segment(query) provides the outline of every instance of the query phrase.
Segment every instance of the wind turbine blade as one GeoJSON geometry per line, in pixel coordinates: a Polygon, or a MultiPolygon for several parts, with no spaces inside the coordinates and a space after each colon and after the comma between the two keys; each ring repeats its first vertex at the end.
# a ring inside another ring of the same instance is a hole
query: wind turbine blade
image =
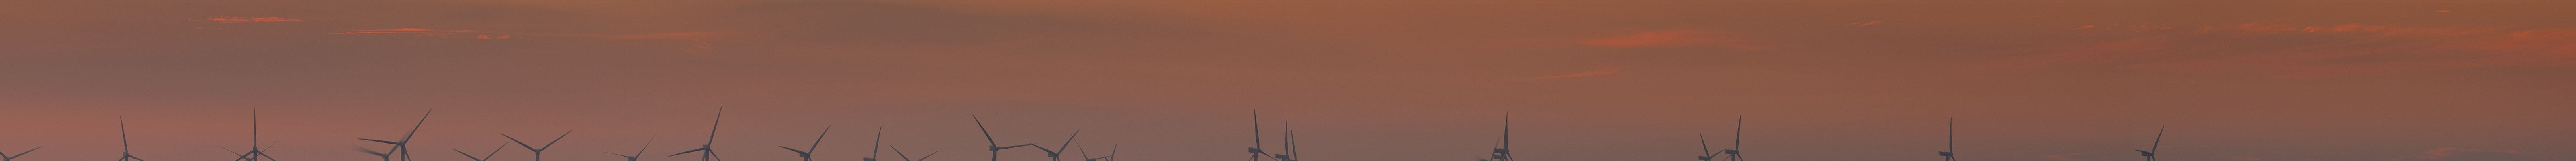
{"type": "Polygon", "coordinates": [[[921,160],[915,160],[918,161],[925,161],[931,157],[934,156],[940,152],[937,151],[933,151],[935,152],[926,155],[922,158],[919,159],[921,160]]]}
{"type": "Polygon", "coordinates": [[[1072,134],[1072,135],[1068,137],[1068,140],[1061,144],[1055,149],[1063,149],[1067,146],[1071,144],[1078,136],[1081,131],[1082,130],[1077,130],[1077,131],[1072,134]]]}
{"type": "Polygon", "coordinates": [[[460,155],[463,155],[469,157],[469,159],[472,159],[478,161],[482,161],[483,159],[478,158],[472,155],[469,154],[471,153],[461,152],[463,151],[456,149],[452,148],[450,149],[454,151],[460,153],[460,155]]]}
{"type": "Polygon", "coordinates": [[[43,148],[41,147],[37,147],[24,151],[23,151],[15,156],[11,156],[11,158],[14,158],[18,156],[23,156],[30,152],[31,152],[35,150],[43,148]]]}
{"type": "Polygon", "coordinates": [[[879,127],[875,136],[873,136],[875,141],[872,141],[871,155],[868,158],[872,159],[878,157],[878,152],[880,152],[878,148],[883,147],[881,144],[882,142],[882,135],[883,130],[882,126],[879,127]]]}
{"type": "Polygon", "coordinates": [[[1038,148],[1047,153],[1052,154],[1058,153],[1055,151],[1053,151],[1042,146],[1036,146],[1036,148],[1038,148]]]}
{"type": "Polygon", "coordinates": [[[975,122],[985,138],[987,138],[989,146],[998,146],[998,143],[990,135],[989,131],[980,121],[980,117],[978,116],[970,115],[970,118],[974,119],[975,122]]]}
{"type": "Polygon", "coordinates": [[[709,138],[705,145],[711,145],[715,139],[715,135],[719,127],[720,127],[722,114],[724,107],[720,107],[716,117],[713,124],[711,124],[711,128],[709,138]]]}
{"type": "Polygon", "coordinates": [[[2160,127],[2159,130],[2158,134],[2156,136],[2154,141],[2151,145],[2151,149],[2149,149],[2149,152],[2156,152],[2154,151],[2161,147],[2160,146],[2161,136],[2164,132],[2165,127],[2160,127]]]}
{"type": "Polygon", "coordinates": [[[1702,144],[1703,151],[1703,155],[1706,156],[1713,156],[1706,142],[1705,135],[1700,133],[1699,138],[1701,146],[1702,144]]]}
{"type": "Polygon", "coordinates": [[[255,154],[258,155],[261,157],[266,157],[266,159],[268,159],[272,161],[276,161],[276,159],[274,159],[278,157],[271,156],[264,152],[260,153],[255,154]]]}
{"type": "Polygon", "coordinates": [[[391,141],[377,140],[373,139],[369,139],[359,138],[362,140],[372,141],[382,143],[395,145],[399,145],[402,144],[397,142],[391,141]]]}
{"type": "Polygon", "coordinates": [[[556,138],[549,142],[543,146],[536,149],[542,150],[545,149],[550,149],[551,145],[555,144],[555,143],[560,141],[560,140],[568,135],[573,130],[566,130],[568,131],[562,134],[561,134],[556,138]]]}
{"type": "Polygon", "coordinates": [[[790,150],[800,154],[810,154],[804,151],[795,149],[789,147],[779,146],[780,147],[784,149],[790,150]]]}
{"type": "Polygon", "coordinates": [[[1258,115],[1258,110],[1253,110],[1253,117],[1252,115],[1253,123],[1253,130],[1256,142],[1256,146],[1251,148],[1257,149],[1261,147],[1261,143],[1263,140],[1261,137],[1258,115]]]}
{"type": "Polygon", "coordinates": [[[604,152],[602,153],[606,153],[623,157],[633,158],[635,156],[631,156],[620,154],[608,152],[604,152]]]}
{"type": "Polygon", "coordinates": [[[674,156],[682,154],[686,154],[692,152],[702,151],[709,150],[709,148],[699,148],[695,149],[682,152],[667,156],[666,157],[674,156]]]}
{"type": "Polygon", "coordinates": [[[1095,160],[1098,158],[1092,158],[1088,155],[1087,146],[1083,145],[1078,142],[1074,142],[1076,150],[1080,151],[1081,156],[1087,160],[1095,160]]]}
{"type": "Polygon", "coordinates": [[[649,149],[650,145],[653,141],[654,140],[658,138],[658,133],[656,133],[651,136],[649,136],[647,142],[640,148],[639,149],[635,156],[642,156],[643,152],[645,152],[645,150],[649,149]]]}
{"type": "Polygon", "coordinates": [[[888,148],[893,150],[898,153],[898,156],[904,159],[902,160],[904,161],[915,161],[901,152],[900,152],[899,148],[889,147],[888,148]]]}
{"type": "Polygon", "coordinates": [[[1006,149],[1025,146],[1031,146],[1035,144],[1024,144],[1022,145],[1018,145],[1002,147],[998,148],[999,149],[1006,149]]]}
{"type": "MultiPolygon", "coordinates": [[[[525,148],[533,151],[538,150],[538,148],[525,144],[516,139],[505,134],[500,134],[506,137],[505,138],[505,139],[509,139],[513,143],[523,146],[523,148],[525,148]]],[[[506,143],[505,146],[503,147],[506,147],[506,143]]]]}
{"type": "Polygon", "coordinates": [[[812,150],[818,148],[819,146],[820,141],[826,137],[824,136],[828,136],[828,133],[831,128],[831,126],[827,126],[818,136],[814,143],[806,150],[812,150]]]}

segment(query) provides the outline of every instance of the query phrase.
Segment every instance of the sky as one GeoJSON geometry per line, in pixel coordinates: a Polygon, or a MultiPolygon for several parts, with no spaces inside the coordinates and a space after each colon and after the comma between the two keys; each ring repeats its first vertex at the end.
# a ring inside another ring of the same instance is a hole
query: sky
{"type": "MultiPolygon", "coordinates": [[[[2576,27],[2574,2],[2534,1],[9,1],[0,5],[0,96],[0,151],[34,161],[117,158],[120,117],[135,156],[153,160],[219,160],[251,145],[254,108],[260,144],[287,161],[375,160],[351,147],[390,148],[357,138],[396,139],[427,114],[413,146],[417,161],[471,161],[450,151],[490,152],[496,144],[564,135],[543,160],[616,161],[642,147],[646,161],[684,161],[691,157],[663,157],[707,143],[709,126],[723,109],[713,146],[729,159],[796,160],[795,153],[771,146],[817,146],[815,160],[852,161],[869,156],[874,138],[913,157],[938,151],[937,160],[986,160],[978,118],[1000,144],[1039,144],[1055,150],[1079,130],[1071,155],[1106,156],[1112,146],[1129,161],[1227,160],[1247,158],[1257,109],[1265,147],[1280,152],[1280,131],[1296,129],[1301,161],[1464,161],[1485,155],[1502,135],[1507,113],[1514,156],[1527,161],[1686,161],[1700,154],[1699,135],[1721,149],[1740,148],[1748,161],[1932,161],[1945,147],[1945,125],[1955,118],[1958,158],[1970,161],[2138,161],[2135,149],[2157,148],[2165,161],[2566,161],[2576,157],[2576,98],[2576,27]],[[1733,139],[1741,116],[1741,148],[1733,139]]],[[[1000,160],[1048,160],[1041,151],[1024,147],[1000,151],[1000,160]]],[[[493,161],[531,161],[532,152],[507,144],[493,161]]],[[[877,157],[898,161],[890,149],[877,157]]]]}

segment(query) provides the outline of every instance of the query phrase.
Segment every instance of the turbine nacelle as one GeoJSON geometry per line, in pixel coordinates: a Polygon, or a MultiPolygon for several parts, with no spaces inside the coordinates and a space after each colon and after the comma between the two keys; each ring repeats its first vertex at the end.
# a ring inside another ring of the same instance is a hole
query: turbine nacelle
{"type": "Polygon", "coordinates": [[[1264,153],[1264,151],[1262,149],[1258,148],[1248,148],[1247,152],[1254,153],[1264,153]]]}
{"type": "Polygon", "coordinates": [[[1724,154],[1739,154],[1739,152],[1738,150],[1728,149],[1724,149],[1726,150],[1721,150],[1721,153],[1724,154]]]}
{"type": "Polygon", "coordinates": [[[2136,150],[2139,151],[2141,154],[2141,156],[2154,156],[2156,155],[2152,152],[2147,151],[2143,150],[2136,150]]]}
{"type": "Polygon", "coordinates": [[[1951,152],[1939,152],[1938,155],[1941,156],[1953,156],[1953,153],[1951,152]]]}

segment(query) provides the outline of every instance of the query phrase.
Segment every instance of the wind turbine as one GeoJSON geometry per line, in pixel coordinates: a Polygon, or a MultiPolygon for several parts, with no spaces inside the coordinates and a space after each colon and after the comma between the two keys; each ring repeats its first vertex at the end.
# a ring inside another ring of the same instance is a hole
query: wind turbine
{"type": "Polygon", "coordinates": [[[1298,156],[1294,153],[1298,152],[1294,141],[1293,128],[1289,128],[1288,122],[1283,119],[1283,148],[1286,148],[1288,154],[1274,154],[1273,158],[1280,161],[1296,161],[1294,157],[1298,156]]]}
{"type": "Polygon", "coordinates": [[[939,152],[937,151],[933,151],[935,152],[929,154],[924,157],[917,160],[909,157],[900,152],[899,148],[888,146],[888,150],[889,149],[893,150],[898,153],[898,156],[903,158],[904,160],[905,161],[925,161],[932,156],[936,156],[934,155],[939,152]]]}
{"type": "Polygon", "coordinates": [[[4,153],[0,153],[0,161],[7,161],[12,160],[15,158],[23,156],[27,154],[27,153],[37,149],[41,149],[41,147],[36,147],[38,148],[33,148],[26,151],[21,151],[23,152],[16,154],[18,155],[9,155],[4,153]]]}
{"type": "Polygon", "coordinates": [[[486,155],[479,158],[468,153],[463,152],[463,151],[451,148],[453,150],[461,154],[466,156],[475,161],[487,161],[495,156],[496,156],[497,152],[501,150],[506,149],[506,147],[510,143],[504,143],[494,148],[496,149],[486,155]]]}
{"type": "MultiPolygon", "coordinates": [[[[250,153],[240,153],[240,151],[232,151],[232,148],[224,148],[225,145],[214,145],[214,148],[223,148],[225,153],[232,153],[233,159],[232,157],[232,161],[242,161],[242,158],[250,158],[250,153]]],[[[278,148],[278,143],[268,143],[268,148],[278,148]]],[[[251,151],[260,151],[257,145],[252,145],[251,151]]],[[[268,161],[278,161],[278,158],[268,158],[268,161]]],[[[265,156],[265,153],[262,155],[265,156]]]]}
{"type": "Polygon", "coordinates": [[[711,127],[709,138],[706,144],[699,148],[677,153],[665,157],[675,156],[681,154],[685,154],[693,152],[704,151],[700,161],[711,161],[720,160],[720,156],[719,158],[712,149],[712,144],[715,138],[716,131],[720,126],[723,107],[720,107],[716,114],[715,120],[711,127]]]}
{"type": "Polygon", "coordinates": [[[1732,148],[1722,150],[1721,153],[1727,154],[1726,161],[1742,161],[1747,159],[1740,157],[1740,152],[1739,150],[1741,145],[1743,116],[1739,115],[1739,118],[1737,122],[1736,130],[1732,148]]]}
{"type": "Polygon", "coordinates": [[[1500,161],[1513,161],[1509,148],[1509,118],[1508,113],[1505,113],[1504,120],[1503,136],[1500,142],[1498,148],[1493,149],[1492,154],[1493,160],[1500,161]]]}
{"type": "Polygon", "coordinates": [[[409,142],[414,135],[425,122],[429,115],[434,112],[434,109],[426,111],[419,121],[415,123],[415,127],[405,134],[402,138],[397,141],[390,141],[360,138],[358,139],[394,145],[394,147],[388,150],[388,153],[395,153],[395,155],[400,155],[403,161],[409,161],[412,159],[408,154],[409,147],[407,146],[409,142]]]}
{"type": "Polygon", "coordinates": [[[2161,136],[2164,131],[2164,127],[2160,127],[2158,132],[2153,143],[2151,144],[2151,148],[2147,150],[2137,150],[2142,153],[2140,154],[2148,159],[2146,161],[2155,161],[2156,151],[2160,146],[2161,136]]]}
{"type": "Polygon", "coordinates": [[[1255,146],[1248,148],[1248,152],[1253,154],[1247,161],[1257,161],[1262,158],[1272,156],[1261,149],[1261,144],[1263,140],[1260,136],[1258,113],[1258,110],[1253,110],[1253,131],[1255,138],[1255,146]]]}
{"type": "Polygon", "coordinates": [[[1938,154],[1944,158],[1944,161],[1955,161],[1955,157],[1953,151],[1955,151],[1955,118],[1951,118],[1948,124],[1947,137],[1944,138],[1947,143],[1946,151],[1940,151],[1938,154]]]}
{"type": "MultiPolygon", "coordinates": [[[[1046,148],[1042,146],[1035,146],[1045,152],[1046,152],[1048,157],[1050,157],[1052,161],[1060,161],[1060,157],[1061,151],[1056,151],[1046,148]]],[[[1078,130],[1071,135],[1065,143],[1059,145],[1058,149],[1064,149],[1068,145],[1074,142],[1076,137],[1078,137],[1080,130],[1078,130]]]]}
{"type": "MultiPolygon", "coordinates": [[[[146,161],[130,154],[130,141],[127,137],[125,125],[123,120],[121,116],[119,117],[120,139],[120,143],[123,150],[122,155],[118,161],[128,161],[129,159],[133,161],[146,161]]],[[[24,155],[23,151],[20,155],[24,155]]]]}
{"type": "MultiPolygon", "coordinates": [[[[637,161],[638,159],[645,150],[649,148],[649,146],[653,139],[657,138],[659,134],[655,134],[655,135],[648,138],[647,142],[633,155],[627,155],[623,154],[611,153],[609,154],[621,156],[625,158],[629,161],[637,161]]],[[[610,153],[608,152],[602,152],[605,153],[610,153]]]]}
{"type": "Polygon", "coordinates": [[[534,158],[533,161],[542,161],[542,151],[548,149],[555,143],[559,141],[566,136],[572,131],[568,130],[563,134],[559,135],[558,137],[553,140],[548,142],[542,146],[530,146],[527,144],[505,134],[501,134],[514,143],[521,145],[525,148],[531,150],[534,158]]]}
{"type": "Polygon", "coordinates": [[[878,129],[873,141],[871,151],[871,155],[868,157],[864,157],[862,161],[876,161],[878,154],[879,150],[877,148],[883,147],[882,142],[883,129],[881,125],[878,129]]]}
{"type": "Polygon", "coordinates": [[[1697,160],[1708,161],[1712,161],[1715,157],[1715,153],[1711,152],[1709,147],[1706,142],[1705,135],[1700,133],[1699,140],[1701,145],[1703,149],[1703,155],[1697,156],[1697,160]]]}
{"type": "Polygon", "coordinates": [[[258,136],[257,111],[254,107],[251,114],[251,140],[253,144],[248,152],[240,153],[236,160],[237,161],[259,161],[261,157],[267,157],[273,160],[274,157],[267,155],[257,143],[259,138],[258,136]]]}
{"type": "Polygon", "coordinates": [[[390,161],[392,160],[390,151],[386,152],[377,152],[371,149],[363,148],[365,147],[353,145],[352,150],[354,150],[363,152],[368,153],[372,155],[378,156],[385,161],[390,161]]]}
{"type": "MultiPolygon", "coordinates": [[[[980,118],[976,116],[970,115],[970,118],[973,118],[979,129],[988,140],[988,151],[992,152],[991,161],[998,161],[998,151],[1005,149],[1018,147],[1036,145],[1032,144],[1017,145],[1005,147],[998,146],[997,142],[991,137],[988,130],[980,122],[980,118]]],[[[927,154],[924,159],[928,158],[927,154]]]]}
{"type": "Polygon", "coordinates": [[[820,142],[828,133],[830,126],[828,126],[823,130],[822,134],[819,134],[815,142],[808,149],[802,150],[795,149],[788,147],[782,146],[778,146],[784,149],[789,150],[796,152],[799,156],[804,158],[804,161],[812,161],[811,156],[811,151],[819,147],[820,142]]]}

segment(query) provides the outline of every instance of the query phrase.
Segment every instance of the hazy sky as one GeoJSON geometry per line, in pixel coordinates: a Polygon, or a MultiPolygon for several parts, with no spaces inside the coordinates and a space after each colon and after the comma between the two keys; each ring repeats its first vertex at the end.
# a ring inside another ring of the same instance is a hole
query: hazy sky
{"type": "MultiPolygon", "coordinates": [[[[271,153],[288,161],[375,160],[348,147],[388,148],[355,138],[397,139],[422,112],[434,109],[412,151],[423,161],[468,161],[449,149],[486,152],[508,134],[526,139],[573,132],[545,156],[552,161],[616,161],[622,158],[598,152],[630,153],[654,136],[644,161],[684,161],[694,157],[660,157],[701,145],[717,107],[727,108],[716,148],[735,160],[794,160],[795,154],[773,146],[805,146],[826,126],[834,126],[815,159],[849,161],[865,157],[874,128],[884,127],[885,144],[944,161],[984,160],[987,154],[969,116],[980,116],[1001,143],[1056,145],[1077,129],[1093,157],[1115,144],[1128,161],[1223,161],[1247,158],[1252,110],[1260,110],[1274,149],[1281,122],[1298,129],[1305,161],[1465,161],[1483,155],[1499,136],[1504,113],[1511,113],[1515,155],[1526,161],[1687,161],[1700,152],[1693,135],[1710,133],[1714,144],[1728,145],[1734,116],[1746,116],[1744,155],[1758,161],[1932,161],[1943,147],[1942,120],[1957,117],[1959,158],[1970,161],[2135,161],[2160,127],[2167,127],[2162,159],[2178,161],[2567,161],[2576,154],[2576,55],[2576,1],[2439,2],[1987,1],[1978,2],[1770,1],[1065,1],[735,2],[708,1],[444,2],[253,1],[249,2],[109,1],[0,1],[0,123],[0,152],[42,147],[23,161],[109,160],[117,156],[116,118],[124,116],[137,156],[155,161],[221,160],[250,143],[250,109],[260,109],[262,140],[278,143],[271,153]]],[[[1003,160],[1031,161],[1047,159],[1034,148],[1003,150],[1003,160]]],[[[531,155],[513,144],[495,161],[525,161],[531,155]]]]}

